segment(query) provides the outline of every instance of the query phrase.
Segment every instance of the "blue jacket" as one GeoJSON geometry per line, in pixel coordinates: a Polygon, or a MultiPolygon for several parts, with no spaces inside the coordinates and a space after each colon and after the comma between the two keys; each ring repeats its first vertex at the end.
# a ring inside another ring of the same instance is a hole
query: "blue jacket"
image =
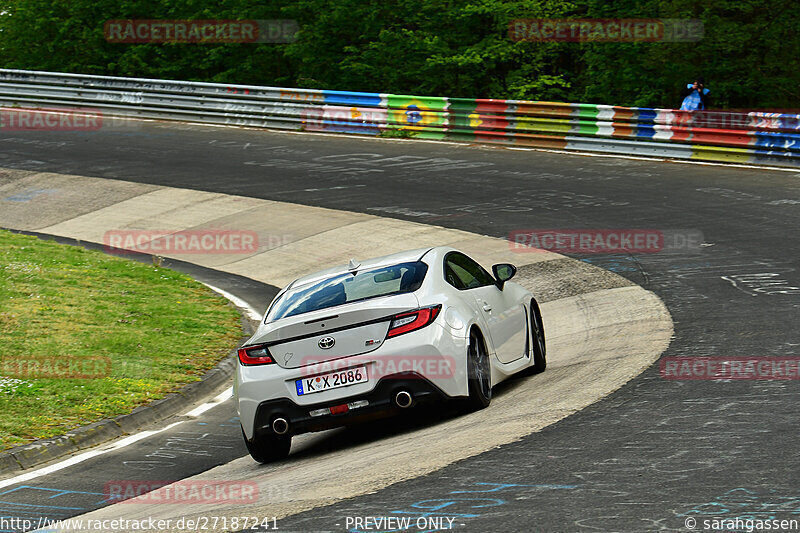
{"type": "Polygon", "coordinates": [[[683,110],[691,110],[690,111],[707,109],[708,100],[707,96],[710,91],[709,89],[704,87],[702,93],[698,90],[692,88],[693,84],[687,84],[687,88],[681,93],[684,98],[680,109],[683,110]]]}

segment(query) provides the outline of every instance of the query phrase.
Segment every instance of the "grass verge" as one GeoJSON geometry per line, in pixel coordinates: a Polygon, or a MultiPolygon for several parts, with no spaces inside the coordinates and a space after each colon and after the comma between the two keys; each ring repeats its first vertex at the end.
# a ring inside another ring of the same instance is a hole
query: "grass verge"
{"type": "Polygon", "coordinates": [[[188,276],[171,270],[110,256],[102,253],[0,230],[0,449],[62,434],[70,429],[128,412],[138,406],[160,398],[190,382],[195,381],[231,351],[242,334],[238,311],[223,298],[188,276]]]}

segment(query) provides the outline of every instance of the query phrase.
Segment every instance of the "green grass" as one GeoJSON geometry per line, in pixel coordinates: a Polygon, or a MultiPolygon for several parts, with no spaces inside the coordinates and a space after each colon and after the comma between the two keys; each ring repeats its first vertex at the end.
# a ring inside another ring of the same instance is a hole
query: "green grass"
{"type": "Polygon", "coordinates": [[[234,348],[242,333],[237,310],[224,299],[182,273],[105,255],[101,253],[0,230],[0,450],[39,439],[60,435],[75,427],[129,412],[135,407],[164,396],[189,382],[196,381],[234,348]],[[87,365],[77,378],[34,371],[65,362],[87,365]]]}
{"type": "Polygon", "coordinates": [[[383,129],[378,135],[378,137],[387,138],[397,138],[406,139],[413,138],[419,134],[419,132],[412,130],[400,128],[383,129]]]}

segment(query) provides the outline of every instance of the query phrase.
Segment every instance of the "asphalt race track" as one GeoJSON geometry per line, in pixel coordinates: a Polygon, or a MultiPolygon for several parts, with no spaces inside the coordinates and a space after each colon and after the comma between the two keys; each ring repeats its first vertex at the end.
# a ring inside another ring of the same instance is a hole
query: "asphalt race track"
{"type": "MultiPolygon", "coordinates": [[[[795,172],[612,158],[410,141],[396,141],[137,122],[132,128],[92,133],[16,132],[0,133],[0,167],[101,177],[227,193],[382,215],[506,238],[513,230],[571,228],[606,229],[638,228],[659,229],[671,235],[702,234],[702,244],[658,253],[630,255],[587,255],[581,259],[617,273],[661,296],[672,315],[676,335],[664,356],[779,357],[796,356],[800,342],[800,239],[800,173],[795,172]]],[[[798,380],[694,381],[664,380],[655,365],[607,398],[520,441],[456,463],[434,473],[369,494],[277,521],[280,531],[322,531],[369,530],[359,517],[413,517],[411,531],[433,530],[436,522],[416,524],[417,518],[452,518],[452,527],[466,531],[685,531],[695,518],[698,530],[710,518],[800,519],[798,380]]],[[[189,468],[185,476],[245,453],[241,443],[231,441],[230,448],[189,468]]],[[[101,460],[86,474],[110,479],[101,460]]],[[[359,476],[342,464],[342,476],[359,476]]],[[[217,417],[214,424],[230,423],[229,418],[217,417]]]]}

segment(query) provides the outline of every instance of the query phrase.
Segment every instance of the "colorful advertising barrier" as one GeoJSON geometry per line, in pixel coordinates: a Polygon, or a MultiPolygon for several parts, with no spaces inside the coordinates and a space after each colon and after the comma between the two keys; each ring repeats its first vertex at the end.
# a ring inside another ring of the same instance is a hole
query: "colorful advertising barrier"
{"type": "Polygon", "coordinates": [[[48,72],[0,69],[0,129],[34,128],[37,110],[58,109],[63,117],[65,108],[72,109],[71,123],[91,124],[96,129],[119,127],[114,120],[95,121],[97,116],[145,118],[293,130],[502,144],[538,148],[792,167],[800,167],[800,112],[734,111],[690,111],[557,102],[454,98],[238,85],[69,74],[48,72]]]}

